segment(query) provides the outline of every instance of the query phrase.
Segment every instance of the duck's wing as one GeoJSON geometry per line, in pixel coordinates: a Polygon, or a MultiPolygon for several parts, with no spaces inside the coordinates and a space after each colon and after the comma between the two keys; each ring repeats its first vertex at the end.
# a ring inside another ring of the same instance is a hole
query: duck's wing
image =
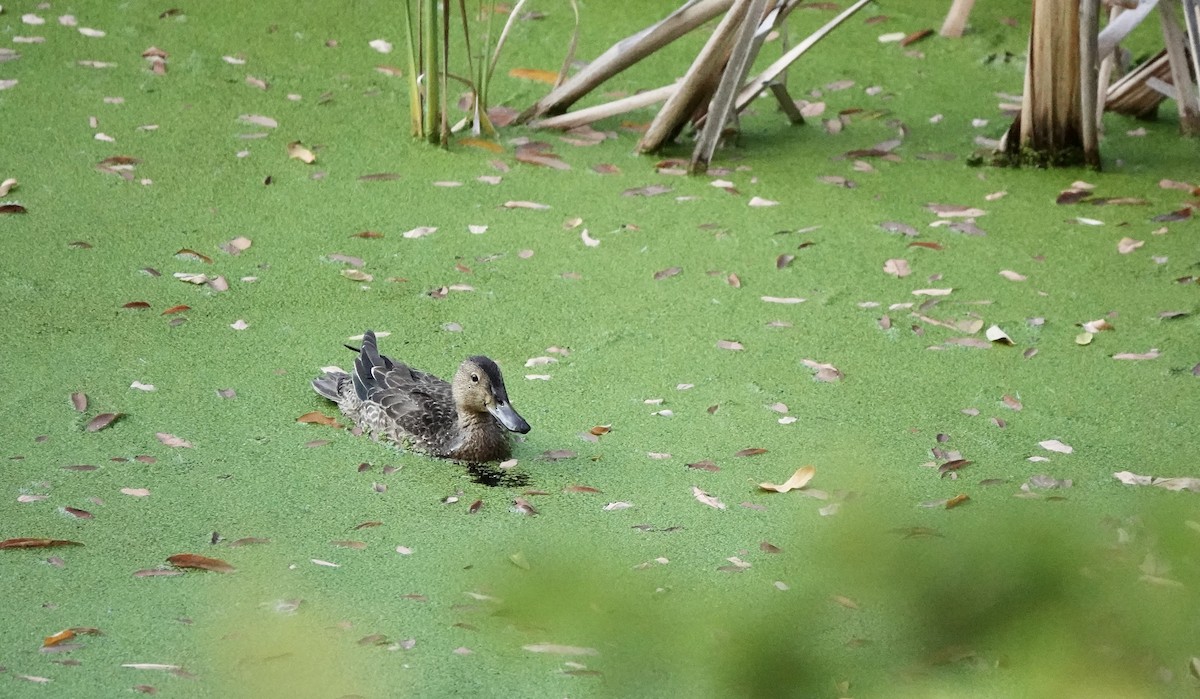
{"type": "Polygon", "coordinates": [[[368,330],[364,335],[363,345],[355,362],[355,369],[352,378],[356,393],[361,400],[379,405],[384,413],[384,420],[433,448],[437,448],[441,435],[458,424],[450,383],[435,376],[415,369],[379,353],[374,333],[368,330]]]}

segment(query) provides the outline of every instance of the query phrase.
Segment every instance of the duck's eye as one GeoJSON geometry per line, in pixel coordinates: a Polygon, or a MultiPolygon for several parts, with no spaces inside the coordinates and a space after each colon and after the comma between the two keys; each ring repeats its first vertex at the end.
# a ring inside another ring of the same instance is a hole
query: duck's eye
{"type": "Polygon", "coordinates": [[[479,378],[477,374],[472,374],[471,377],[471,381],[475,383],[479,382],[479,378]]]}

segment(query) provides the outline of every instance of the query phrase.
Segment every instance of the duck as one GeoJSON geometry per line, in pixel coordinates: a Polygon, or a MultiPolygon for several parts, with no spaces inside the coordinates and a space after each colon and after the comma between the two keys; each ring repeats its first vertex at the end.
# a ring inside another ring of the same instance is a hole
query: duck
{"type": "Polygon", "coordinates": [[[311,382],[313,389],[321,396],[337,404],[341,413],[374,438],[392,442],[403,448],[437,457],[471,464],[505,460],[511,455],[509,432],[527,434],[532,427],[511,405],[499,366],[490,358],[480,355],[469,357],[462,361],[450,382],[413,368],[380,353],[375,332],[368,330],[364,333],[360,349],[345,345],[358,354],[351,373],[329,370],[311,382]]]}

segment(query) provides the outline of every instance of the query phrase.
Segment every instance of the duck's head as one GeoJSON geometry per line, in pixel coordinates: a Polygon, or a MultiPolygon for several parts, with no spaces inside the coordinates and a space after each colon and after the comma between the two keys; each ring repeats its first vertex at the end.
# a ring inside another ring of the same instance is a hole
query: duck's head
{"type": "Polygon", "coordinates": [[[452,385],[452,389],[456,405],[460,411],[490,414],[508,430],[524,434],[530,431],[530,426],[510,405],[504,382],[499,368],[494,361],[484,356],[473,356],[463,361],[456,373],[452,385]]]}

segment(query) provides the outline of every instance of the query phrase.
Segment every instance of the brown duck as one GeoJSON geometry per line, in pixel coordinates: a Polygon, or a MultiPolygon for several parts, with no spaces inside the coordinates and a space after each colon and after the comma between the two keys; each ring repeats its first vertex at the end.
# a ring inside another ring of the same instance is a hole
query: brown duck
{"type": "Polygon", "coordinates": [[[407,448],[438,457],[476,463],[506,459],[511,451],[507,431],[526,433],[532,428],[510,405],[500,369],[494,361],[484,356],[472,356],[462,362],[451,382],[412,368],[379,353],[374,332],[367,330],[351,375],[340,371],[326,373],[312,381],[313,388],[322,396],[337,403],[341,412],[364,431],[407,448]]]}

